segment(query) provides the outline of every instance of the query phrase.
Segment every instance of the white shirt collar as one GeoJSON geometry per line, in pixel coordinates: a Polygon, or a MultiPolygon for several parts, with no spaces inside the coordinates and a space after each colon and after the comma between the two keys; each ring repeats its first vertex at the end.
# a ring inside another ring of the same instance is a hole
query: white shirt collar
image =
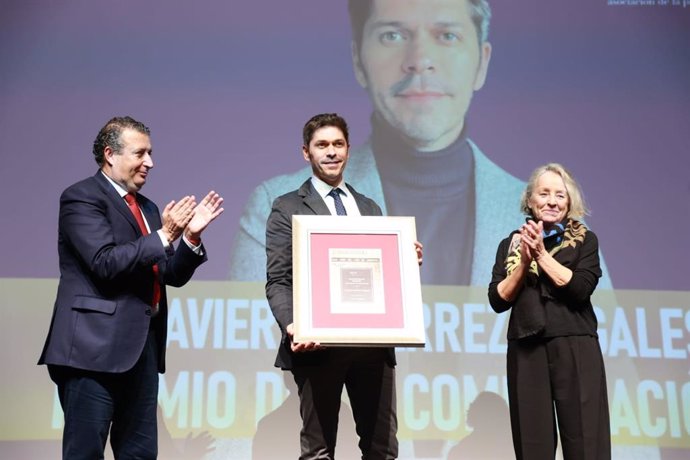
{"type": "Polygon", "coordinates": [[[331,190],[335,188],[340,188],[346,197],[351,195],[351,194],[344,181],[342,181],[335,187],[328,184],[323,181],[315,176],[311,177],[312,184],[315,189],[320,196],[324,199],[326,198],[331,190]]]}
{"type": "Polygon", "coordinates": [[[108,181],[116,190],[123,199],[128,192],[121,186],[114,181],[106,174],[105,174],[102,169],[101,172],[103,175],[108,181]]]}

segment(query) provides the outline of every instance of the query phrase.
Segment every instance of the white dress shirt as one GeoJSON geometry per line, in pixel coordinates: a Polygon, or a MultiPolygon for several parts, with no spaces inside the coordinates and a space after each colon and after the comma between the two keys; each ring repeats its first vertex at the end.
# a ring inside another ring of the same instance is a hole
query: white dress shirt
{"type": "Polygon", "coordinates": [[[332,215],[337,215],[334,199],[333,197],[329,195],[330,191],[335,188],[339,188],[342,192],[340,196],[348,216],[359,216],[361,215],[356,202],[352,193],[347,187],[344,181],[343,181],[335,187],[331,186],[315,176],[312,176],[311,180],[314,187],[317,192],[323,199],[329,210],[332,215]]]}

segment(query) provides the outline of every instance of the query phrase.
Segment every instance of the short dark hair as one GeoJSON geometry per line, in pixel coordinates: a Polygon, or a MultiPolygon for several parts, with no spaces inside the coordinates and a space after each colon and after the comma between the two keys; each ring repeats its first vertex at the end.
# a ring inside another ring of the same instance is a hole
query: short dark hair
{"type": "Polygon", "coordinates": [[[120,141],[121,133],[126,129],[131,129],[143,134],[150,136],[150,129],[142,123],[129,116],[123,117],[115,117],[111,119],[102,127],[93,143],[93,153],[95,160],[100,168],[105,164],[104,149],[109,146],[115,153],[120,153],[122,146],[120,141]]]}
{"type": "Polygon", "coordinates": [[[341,130],[345,138],[347,144],[349,145],[349,135],[347,123],[344,119],[336,113],[324,113],[313,116],[304,126],[303,131],[303,146],[308,147],[315,131],[321,128],[330,126],[335,127],[341,130]]]}
{"type": "MultiPolygon", "coordinates": [[[[371,13],[372,0],[349,0],[348,5],[352,35],[352,39],[355,44],[357,53],[359,53],[363,36],[364,26],[371,13]]],[[[487,0],[466,0],[470,9],[470,14],[476,30],[479,44],[481,45],[488,40],[489,27],[491,16],[491,10],[487,0]]]]}

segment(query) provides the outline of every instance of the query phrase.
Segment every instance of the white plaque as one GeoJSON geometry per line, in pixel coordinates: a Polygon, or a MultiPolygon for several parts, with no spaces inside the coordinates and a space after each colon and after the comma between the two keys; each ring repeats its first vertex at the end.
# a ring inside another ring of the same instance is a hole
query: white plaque
{"type": "Polygon", "coordinates": [[[385,312],[382,263],[382,251],[377,248],[329,248],[329,255],[331,312],[335,314],[381,314],[385,312]]]}

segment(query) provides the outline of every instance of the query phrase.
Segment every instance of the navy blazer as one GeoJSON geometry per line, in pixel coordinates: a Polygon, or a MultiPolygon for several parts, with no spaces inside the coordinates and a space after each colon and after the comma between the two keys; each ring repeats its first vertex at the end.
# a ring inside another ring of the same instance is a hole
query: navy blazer
{"type": "Polygon", "coordinates": [[[205,251],[203,256],[197,255],[182,241],[175,250],[171,247],[166,251],[156,231],[161,228],[161,220],[157,206],[141,194],[137,195],[138,203],[152,232],[144,236],[125,201],[100,171],[93,176],[71,186],[62,193],[60,201],[58,244],[60,275],[58,290],[49,331],[39,363],[63,366],[93,371],[116,373],[127,371],[135,364],[142,352],[149,330],[153,292],[153,265],[158,263],[161,288],[158,317],[154,322],[159,353],[157,370],[164,373],[167,329],[167,301],[165,285],[182,286],[189,280],[198,266],[206,260],[205,251]]]}
{"type": "MultiPolygon", "coordinates": [[[[299,189],[276,198],[266,224],[266,251],[267,259],[266,274],[267,278],[266,293],[269,304],[281,330],[282,338],[274,366],[289,370],[296,365],[314,365],[325,359],[329,352],[329,349],[299,353],[292,353],[290,345],[290,339],[286,332],[287,326],[293,322],[292,269],[292,215],[327,215],[331,214],[323,199],[314,188],[309,178],[299,189]]],[[[381,208],[371,199],[359,193],[351,185],[346,184],[355,200],[362,216],[382,216],[381,208]]],[[[388,348],[387,361],[391,366],[395,365],[394,348],[388,348]]]]}

